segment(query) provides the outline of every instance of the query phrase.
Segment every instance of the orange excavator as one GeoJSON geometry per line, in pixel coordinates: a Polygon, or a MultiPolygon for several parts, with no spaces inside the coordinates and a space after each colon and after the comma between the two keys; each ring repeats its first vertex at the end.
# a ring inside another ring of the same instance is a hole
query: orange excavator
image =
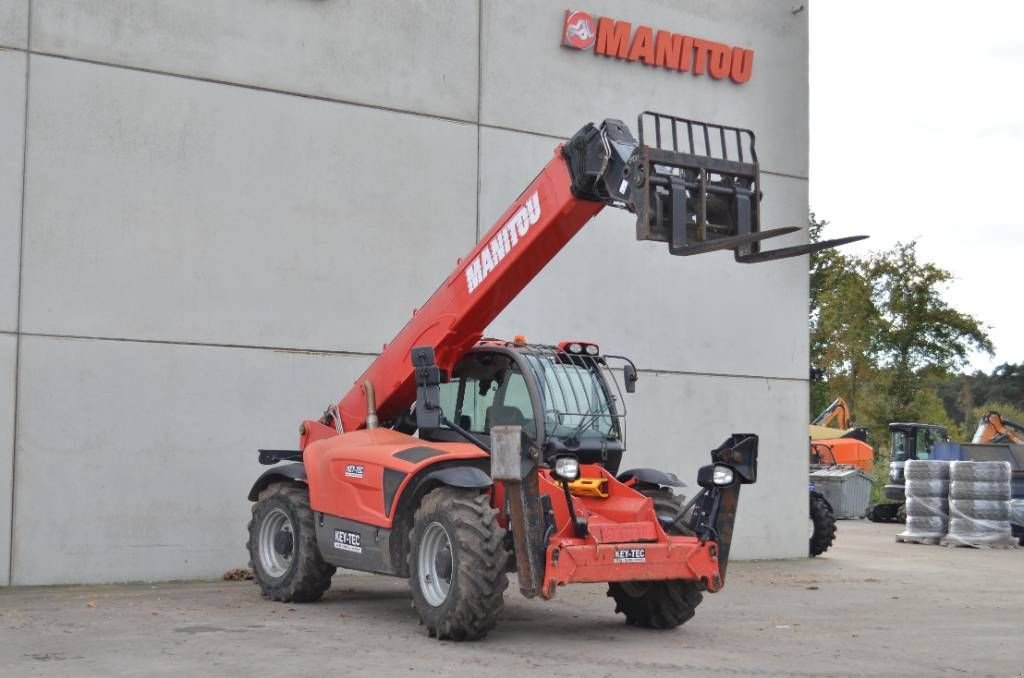
{"type": "MultiPolygon", "coordinates": [[[[588,125],[555,150],[549,162],[405,325],[336,405],[301,424],[297,450],[260,450],[260,462],[272,466],[251,487],[252,514],[248,546],[255,579],[265,597],[282,602],[316,601],[327,589],[337,566],[408,579],[415,608],[431,637],[472,641],[495,626],[509,572],[516,572],[523,595],[551,599],[562,584],[604,581],[617,609],[632,626],[674,628],[691,618],[704,593],[720,591],[724,585],[740,487],[757,478],[757,435],[733,433],[695,475],[700,491],[687,503],[672,490],[684,484],[672,473],[648,468],[619,469],[625,448],[623,395],[609,367],[618,360],[625,392],[634,391],[638,372],[630,360],[602,352],[596,343],[572,339],[551,345],[483,338],[486,327],[590,220],[607,206],[635,213],[637,239],[667,242],[669,254],[685,256],[730,249],[740,264],[772,261],[843,244],[859,237],[763,250],[761,241],[798,230],[794,227],[761,230],[759,220],[761,189],[752,131],[651,113],[638,119],[639,141],[620,120],[588,125]]],[[[685,443],[685,433],[667,428],[663,440],[671,448],[685,443]]],[[[753,331],[725,313],[713,321],[733,323],[737,333],[753,331]]]]}
{"type": "Polygon", "coordinates": [[[811,444],[812,463],[848,465],[854,466],[870,474],[872,470],[874,458],[873,448],[867,443],[867,434],[863,428],[851,427],[852,417],[849,405],[842,397],[838,397],[811,422],[809,429],[811,444]],[[814,456],[822,457],[814,463],[814,456]],[[823,457],[822,454],[826,449],[829,453],[823,457]]]}
{"type": "Polygon", "coordinates": [[[1005,419],[997,411],[990,411],[982,416],[971,443],[1001,443],[1024,444],[1024,425],[1005,419]]]}

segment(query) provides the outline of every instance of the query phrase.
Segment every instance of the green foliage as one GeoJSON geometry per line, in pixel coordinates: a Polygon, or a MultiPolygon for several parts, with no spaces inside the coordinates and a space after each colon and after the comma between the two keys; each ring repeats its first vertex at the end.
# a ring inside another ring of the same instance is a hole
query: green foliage
{"type": "MultiPolygon", "coordinates": [[[[938,394],[955,372],[963,367],[971,351],[993,351],[985,328],[977,319],[950,306],[941,295],[953,276],[938,265],[920,260],[913,242],[862,257],[828,249],[811,257],[809,319],[811,364],[821,372],[821,381],[811,384],[811,417],[838,395],[846,397],[858,425],[869,430],[877,458],[884,457],[888,443],[888,422],[912,421],[945,425],[955,439],[960,432],[957,420],[948,414],[948,394],[938,394]]],[[[820,240],[828,223],[811,214],[809,229],[812,241],[820,240]]],[[[1019,384],[1024,395],[1024,370],[1018,370],[1007,378],[1012,385],[1019,384]]]]}
{"type": "Polygon", "coordinates": [[[870,504],[874,504],[885,503],[889,501],[885,496],[884,491],[884,486],[888,483],[889,463],[888,455],[879,455],[876,453],[871,473],[873,481],[870,500],[870,504]]]}
{"type": "Polygon", "coordinates": [[[946,410],[952,419],[973,430],[977,417],[973,415],[976,403],[998,402],[1018,411],[1024,410],[1024,364],[1001,364],[989,376],[979,371],[972,374],[960,374],[948,380],[940,387],[939,392],[946,410]]]}
{"type": "Polygon", "coordinates": [[[918,261],[915,243],[898,244],[890,250],[872,255],[865,262],[860,262],[872,291],[872,300],[881,320],[874,327],[873,341],[878,357],[893,371],[889,390],[891,414],[895,419],[905,421],[919,417],[914,406],[919,392],[929,378],[937,372],[946,374],[963,367],[970,352],[976,350],[992,353],[993,348],[985,330],[978,320],[949,306],[942,297],[943,288],[953,278],[949,272],[931,263],[918,261]]]}

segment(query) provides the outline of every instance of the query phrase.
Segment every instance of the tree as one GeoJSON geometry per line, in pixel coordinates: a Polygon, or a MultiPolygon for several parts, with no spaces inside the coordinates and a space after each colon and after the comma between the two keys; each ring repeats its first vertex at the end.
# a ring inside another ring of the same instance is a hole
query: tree
{"type": "MultiPolygon", "coordinates": [[[[949,416],[950,395],[945,388],[953,372],[962,368],[971,350],[993,351],[985,329],[977,319],[950,306],[941,296],[952,275],[937,265],[919,260],[914,242],[862,257],[831,249],[811,255],[809,319],[811,364],[822,374],[822,381],[811,385],[811,416],[837,395],[844,395],[860,425],[870,429],[876,440],[885,440],[888,422],[901,420],[929,422],[955,426],[958,418],[949,416]]],[[[1005,379],[1000,382],[1009,392],[1018,387],[1024,397],[1024,370],[1008,365],[1005,379]]],[[[809,228],[811,241],[820,241],[827,222],[811,214],[809,228]]],[[[957,392],[963,410],[987,399],[970,384],[969,398],[957,392]]]]}
{"type": "Polygon", "coordinates": [[[932,263],[918,261],[915,242],[899,243],[890,250],[872,255],[863,263],[866,276],[872,289],[873,302],[882,322],[876,327],[873,339],[876,356],[893,372],[888,394],[892,418],[903,420],[913,419],[914,402],[927,377],[937,372],[946,374],[963,367],[970,352],[976,350],[992,353],[993,347],[985,329],[977,319],[950,306],[942,297],[942,291],[952,278],[952,274],[932,263]]]}
{"type": "MultiPolygon", "coordinates": [[[[823,382],[833,390],[841,391],[855,414],[859,412],[859,396],[877,365],[877,352],[873,339],[881,321],[879,314],[873,303],[872,290],[864,263],[855,257],[847,256],[835,248],[812,254],[810,268],[810,352],[812,364],[823,373],[823,382]]],[[[812,414],[826,405],[838,393],[828,393],[829,388],[819,389],[812,400],[812,414]]],[[[809,229],[811,241],[820,241],[822,231],[828,222],[816,220],[812,212],[809,229]]]]}
{"type": "Polygon", "coordinates": [[[1024,410],[1024,364],[1011,364],[1005,363],[995,368],[989,376],[978,370],[971,374],[959,374],[942,384],[939,392],[947,412],[952,419],[965,425],[969,428],[974,425],[971,416],[975,403],[994,402],[1005,403],[1018,410],[1024,410]]]}

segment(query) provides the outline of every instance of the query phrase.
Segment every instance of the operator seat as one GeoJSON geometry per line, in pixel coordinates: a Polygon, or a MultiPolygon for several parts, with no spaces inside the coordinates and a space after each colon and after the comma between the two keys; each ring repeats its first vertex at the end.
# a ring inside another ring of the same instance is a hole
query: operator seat
{"type": "Polygon", "coordinates": [[[509,426],[514,425],[525,426],[525,417],[522,412],[518,407],[502,405],[492,405],[485,410],[485,432],[489,432],[492,427],[504,425],[509,426]]]}
{"type": "Polygon", "coordinates": [[[485,410],[485,433],[490,434],[492,426],[520,426],[528,435],[533,436],[532,424],[532,420],[527,420],[520,408],[514,406],[500,405],[492,405],[485,410]]]}

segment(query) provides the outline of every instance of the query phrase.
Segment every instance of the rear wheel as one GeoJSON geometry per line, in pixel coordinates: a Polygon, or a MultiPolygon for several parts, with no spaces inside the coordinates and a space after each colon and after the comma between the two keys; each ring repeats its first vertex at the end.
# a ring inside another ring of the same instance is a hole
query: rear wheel
{"type": "Polygon", "coordinates": [[[336,568],[323,561],[317,545],[313,513],[309,504],[308,489],[302,484],[277,483],[263,490],[253,507],[247,546],[250,556],[250,567],[264,597],[281,602],[310,602],[319,599],[329,587],[336,568]]]}
{"type": "Polygon", "coordinates": [[[503,606],[503,593],[507,586],[507,554],[503,545],[503,532],[497,522],[497,510],[490,506],[489,497],[470,491],[444,487],[433,490],[425,497],[415,515],[411,538],[409,560],[409,581],[415,607],[430,636],[440,639],[471,640],[483,637],[496,624],[497,616],[503,606]]]}
{"type": "MultiPolygon", "coordinates": [[[[702,594],[698,582],[683,580],[668,580],[664,581],[642,581],[610,583],[607,594],[616,602],[615,612],[625,614],[627,624],[644,628],[667,629],[678,627],[693,617],[697,606],[702,602],[702,594]]],[[[669,489],[651,488],[639,490],[643,494],[652,498],[659,521],[671,534],[693,535],[687,526],[677,522],[670,528],[683,505],[685,497],[675,496],[669,489]]]]}
{"type": "Polygon", "coordinates": [[[813,557],[825,552],[833,544],[836,533],[836,525],[833,511],[825,499],[819,494],[811,491],[809,499],[809,556],[813,557]]]}

